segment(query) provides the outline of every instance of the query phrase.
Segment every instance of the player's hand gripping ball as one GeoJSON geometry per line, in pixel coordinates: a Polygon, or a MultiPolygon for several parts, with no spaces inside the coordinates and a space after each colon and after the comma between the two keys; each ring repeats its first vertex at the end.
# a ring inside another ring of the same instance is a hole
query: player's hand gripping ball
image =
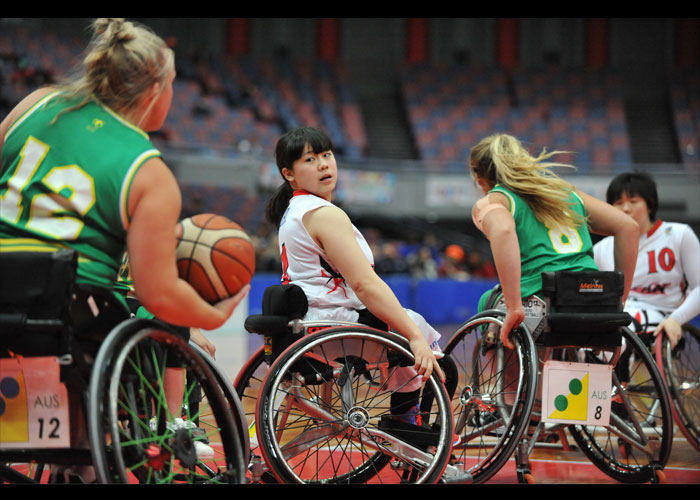
{"type": "Polygon", "coordinates": [[[178,244],[176,255],[179,276],[193,287],[203,299],[212,304],[232,296],[252,280],[255,268],[255,250],[250,238],[241,226],[225,217],[217,214],[198,214],[180,221],[178,225],[178,244]]]}

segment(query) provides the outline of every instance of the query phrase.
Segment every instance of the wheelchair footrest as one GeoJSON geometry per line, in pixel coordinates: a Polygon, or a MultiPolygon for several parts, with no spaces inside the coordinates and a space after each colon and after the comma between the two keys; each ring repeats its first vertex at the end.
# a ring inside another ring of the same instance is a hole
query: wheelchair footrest
{"type": "Polygon", "coordinates": [[[434,424],[430,427],[416,425],[400,421],[391,416],[381,416],[378,428],[424,451],[430,447],[439,445],[440,427],[434,424]]]}

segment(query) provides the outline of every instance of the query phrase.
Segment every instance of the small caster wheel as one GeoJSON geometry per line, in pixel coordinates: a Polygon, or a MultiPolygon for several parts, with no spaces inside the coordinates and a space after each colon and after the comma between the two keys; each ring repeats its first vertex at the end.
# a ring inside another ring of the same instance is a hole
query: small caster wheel
{"type": "Polygon", "coordinates": [[[651,481],[652,483],[665,484],[667,483],[667,478],[665,472],[661,469],[655,469],[653,472],[652,480],[651,481]]]}
{"type": "Polygon", "coordinates": [[[521,484],[536,484],[536,481],[534,475],[529,471],[518,471],[517,475],[518,481],[521,484]]]}

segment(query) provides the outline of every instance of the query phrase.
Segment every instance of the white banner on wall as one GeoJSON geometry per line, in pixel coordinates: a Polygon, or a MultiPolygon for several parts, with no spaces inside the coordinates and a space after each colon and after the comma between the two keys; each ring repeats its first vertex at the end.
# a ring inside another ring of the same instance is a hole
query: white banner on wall
{"type": "Polygon", "coordinates": [[[341,201],[354,204],[377,204],[384,205],[392,202],[395,196],[396,182],[396,175],[392,173],[351,170],[339,170],[336,191],[337,198],[341,201]]]}
{"type": "Polygon", "coordinates": [[[471,178],[467,176],[446,176],[432,175],[427,177],[426,181],[425,202],[426,206],[430,208],[442,208],[446,207],[469,208],[479,199],[480,194],[471,178]]]}

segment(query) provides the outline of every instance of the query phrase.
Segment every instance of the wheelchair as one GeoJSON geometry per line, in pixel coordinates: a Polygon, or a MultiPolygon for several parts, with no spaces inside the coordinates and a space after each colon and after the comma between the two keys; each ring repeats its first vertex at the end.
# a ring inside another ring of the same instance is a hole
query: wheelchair
{"type": "Polygon", "coordinates": [[[498,341],[506,306],[496,302],[497,291],[487,303],[487,309],[471,318],[454,333],[443,351],[457,363],[460,371],[459,384],[452,402],[456,431],[462,440],[453,450],[457,463],[479,483],[489,481],[514,454],[518,483],[534,483],[529,457],[536,445],[554,440],[566,440],[566,430],[581,450],[597,468],[617,481],[628,483],[664,482],[663,470],[671,451],[673,431],[670,397],[654,360],[638,336],[628,328],[632,318],[620,308],[623,280],[621,273],[559,271],[543,273],[542,297],[532,296],[523,301],[527,319],[510,334],[516,349],[507,349],[498,341]]]}
{"type": "Polygon", "coordinates": [[[661,374],[667,385],[672,399],[674,420],[678,428],[694,449],[700,452],[700,330],[690,323],[682,325],[682,336],[675,348],[672,348],[670,342],[666,336],[660,339],[652,336],[653,331],[639,325],[637,332],[641,334],[642,339],[654,355],[661,374]]]}
{"type": "Polygon", "coordinates": [[[0,481],[10,483],[41,483],[72,482],[83,471],[82,481],[105,483],[239,483],[245,481],[245,440],[231,405],[241,405],[231,387],[225,388],[214,364],[175,331],[160,321],[130,318],[126,309],[98,289],[76,284],[77,253],[70,249],[53,252],[13,252],[0,254],[0,275],[4,276],[0,292],[0,363],[2,395],[0,410],[0,481]],[[184,401],[190,400],[195,388],[202,392],[195,413],[186,405],[171,412],[168,407],[163,383],[168,368],[185,369],[189,376],[185,388],[184,401]],[[208,443],[211,456],[197,456],[197,442],[208,443]],[[182,425],[171,425],[179,418],[182,425]]]}
{"type": "Polygon", "coordinates": [[[296,285],[274,285],[264,291],[262,314],[249,316],[245,322],[246,331],[264,336],[264,344],[240,371],[234,385],[242,403],[251,433],[250,481],[267,483],[342,484],[433,483],[465,480],[460,471],[450,464],[453,420],[446,388],[435,374],[421,384],[412,368],[414,359],[406,340],[400,335],[360,323],[303,321],[308,305],[304,291],[296,285]],[[410,422],[391,412],[392,395],[414,386],[422,387],[418,417],[410,422]]]}

